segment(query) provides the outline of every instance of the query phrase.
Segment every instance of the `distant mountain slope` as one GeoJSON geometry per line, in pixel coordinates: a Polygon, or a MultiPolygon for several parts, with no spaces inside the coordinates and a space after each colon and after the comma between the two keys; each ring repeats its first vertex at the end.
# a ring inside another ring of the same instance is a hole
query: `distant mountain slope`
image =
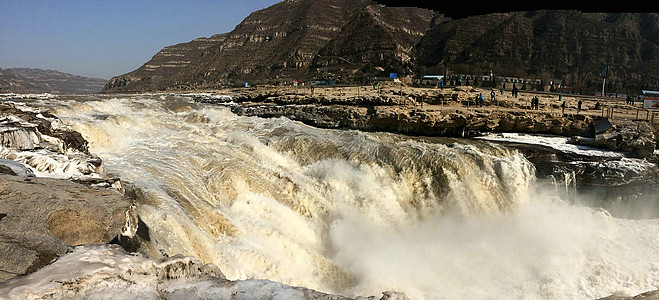
{"type": "Polygon", "coordinates": [[[0,93],[43,93],[66,94],[82,94],[97,93],[101,91],[106,82],[104,79],[83,77],[52,70],[46,70],[30,68],[11,68],[7,69],[0,69],[0,93]]]}
{"type": "Polygon", "coordinates": [[[419,44],[415,54],[421,66],[428,67],[446,65],[457,73],[488,74],[490,70],[497,74],[520,77],[531,75],[546,79],[557,78],[570,85],[601,86],[600,71],[607,65],[612,70],[607,81],[620,90],[659,87],[659,14],[623,14],[583,13],[576,11],[538,11],[476,16],[439,24],[430,29],[419,44]]]}
{"type": "MultiPolygon", "coordinates": [[[[200,45],[193,42],[180,44],[162,49],[153,59],[134,71],[114,78],[106,85],[105,90],[110,92],[129,91],[142,91],[204,87],[214,87],[230,84],[236,85],[243,82],[307,80],[314,78],[340,77],[351,76],[363,69],[365,62],[388,60],[409,49],[409,45],[416,43],[434,17],[434,11],[412,8],[393,8],[383,7],[370,0],[287,0],[251,14],[232,31],[211,43],[200,45]],[[161,60],[163,53],[174,54],[170,60],[161,60]],[[174,57],[187,57],[184,63],[174,63],[180,59],[174,57]]],[[[369,74],[374,72],[365,70],[369,74]]]]}
{"type": "Polygon", "coordinates": [[[256,83],[320,79],[337,79],[345,82],[366,81],[373,76],[388,76],[389,71],[404,74],[443,73],[446,68],[455,73],[472,74],[495,74],[505,76],[557,79],[572,85],[597,86],[600,69],[607,65],[611,67],[611,75],[607,82],[621,89],[650,87],[659,85],[659,75],[655,70],[659,68],[659,13],[634,14],[586,13],[575,11],[547,11],[500,13],[457,19],[446,18],[440,11],[405,7],[387,7],[370,0],[287,0],[251,14],[232,31],[164,48],[149,61],[135,71],[111,79],[104,88],[105,92],[176,90],[256,83]]]}

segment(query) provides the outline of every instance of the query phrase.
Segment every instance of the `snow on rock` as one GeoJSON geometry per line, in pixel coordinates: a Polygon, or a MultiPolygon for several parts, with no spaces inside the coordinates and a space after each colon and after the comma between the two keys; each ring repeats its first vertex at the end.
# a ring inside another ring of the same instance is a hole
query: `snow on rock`
{"type": "Polygon", "coordinates": [[[570,153],[582,156],[592,156],[601,157],[620,158],[625,156],[625,154],[620,152],[599,149],[587,146],[576,145],[569,143],[570,138],[561,136],[536,134],[512,133],[491,133],[476,138],[484,140],[538,145],[551,148],[558,151],[570,153]]]}
{"type": "MultiPolygon", "coordinates": [[[[18,103],[2,102],[0,106],[0,159],[12,160],[30,169],[32,173],[38,177],[47,177],[67,179],[74,179],[84,181],[102,181],[105,177],[104,165],[101,159],[89,154],[87,142],[79,133],[71,129],[55,116],[18,103]]],[[[109,178],[106,185],[111,186],[119,180],[109,178]]]]}
{"type": "MultiPolygon", "coordinates": [[[[204,264],[196,258],[178,255],[162,259],[149,258],[136,253],[128,253],[117,245],[84,245],[75,248],[69,253],[61,257],[51,264],[29,275],[12,279],[0,285],[0,299],[190,299],[280,299],[284,300],[305,299],[349,299],[342,296],[326,294],[301,287],[293,287],[272,281],[255,279],[231,281],[226,279],[222,272],[213,264],[204,264]]],[[[384,291],[382,299],[407,299],[402,294],[384,291]]],[[[364,299],[376,299],[375,297],[359,298],[364,299]]]]}

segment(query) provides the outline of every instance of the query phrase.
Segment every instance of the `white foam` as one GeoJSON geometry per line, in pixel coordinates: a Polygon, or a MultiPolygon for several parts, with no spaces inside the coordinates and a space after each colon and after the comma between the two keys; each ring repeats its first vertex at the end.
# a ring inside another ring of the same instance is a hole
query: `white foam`
{"type": "Polygon", "coordinates": [[[611,218],[606,212],[551,203],[534,202],[523,206],[511,214],[484,216],[480,218],[465,218],[458,216],[447,216],[430,218],[418,224],[401,228],[373,224],[359,218],[345,218],[335,223],[330,234],[336,254],[333,260],[354,274],[359,282],[350,289],[352,295],[369,294],[386,289],[402,290],[412,299],[595,299],[617,293],[632,295],[656,288],[659,283],[659,224],[657,220],[636,221],[611,218]]]}
{"type": "Polygon", "coordinates": [[[57,97],[58,96],[48,93],[35,94],[33,93],[21,94],[11,93],[7,93],[5,94],[0,94],[0,99],[34,99],[43,100],[56,99],[57,97]]]}

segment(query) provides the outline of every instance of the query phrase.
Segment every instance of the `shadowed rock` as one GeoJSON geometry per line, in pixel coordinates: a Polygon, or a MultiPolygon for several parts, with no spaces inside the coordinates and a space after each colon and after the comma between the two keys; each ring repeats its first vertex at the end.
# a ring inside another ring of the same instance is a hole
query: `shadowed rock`
{"type": "Polygon", "coordinates": [[[70,246],[93,243],[108,243],[116,236],[122,233],[122,228],[126,222],[126,213],[129,209],[131,203],[118,192],[110,189],[94,188],[66,180],[34,177],[29,178],[7,175],[0,175],[0,211],[3,216],[0,220],[0,253],[4,254],[0,262],[0,281],[31,272],[48,263],[54,258],[64,254],[70,246]]]}

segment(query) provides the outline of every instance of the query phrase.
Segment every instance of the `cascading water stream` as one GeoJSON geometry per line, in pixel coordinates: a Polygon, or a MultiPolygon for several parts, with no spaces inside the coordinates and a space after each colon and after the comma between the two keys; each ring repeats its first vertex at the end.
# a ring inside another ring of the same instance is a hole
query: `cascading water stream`
{"type": "MultiPolygon", "coordinates": [[[[176,96],[132,96],[73,100],[51,106],[54,112],[90,141],[90,151],[104,159],[107,173],[114,173],[133,186],[139,202],[138,213],[150,229],[151,241],[142,248],[151,256],[184,254],[218,266],[229,279],[261,278],[347,296],[376,295],[385,290],[400,290],[412,298],[497,298],[566,299],[603,297],[618,291],[636,293],[659,286],[659,223],[655,220],[626,220],[613,218],[605,211],[566,203],[555,190],[536,185],[534,166],[516,151],[482,141],[430,138],[413,138],[393,134],[317,129],[284,118],[270,119],[237,116],[222,107],[192,104],[176,96]]],[[[566,177],[564,189],[571,188],[566,177]]]]}

